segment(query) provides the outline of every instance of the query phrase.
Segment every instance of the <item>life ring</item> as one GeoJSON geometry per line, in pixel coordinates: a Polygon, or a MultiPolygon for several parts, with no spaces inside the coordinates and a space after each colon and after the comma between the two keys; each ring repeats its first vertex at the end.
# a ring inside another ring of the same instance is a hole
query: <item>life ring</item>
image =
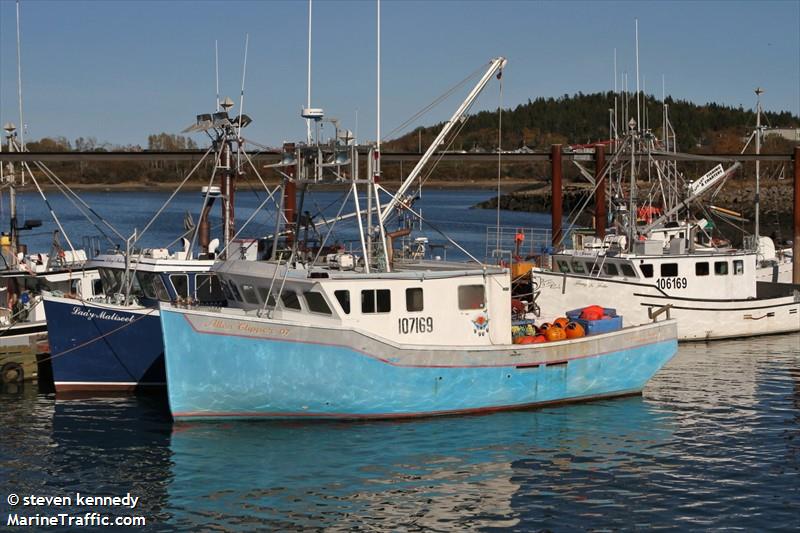
{"type": "Polygon", "coordinates": [[[11,362],[4,365],[0,371],[0,382],[3,384],[9,384],[22,383],[24,380],[24,371],[21,365],[15,362],[11,362]]]}

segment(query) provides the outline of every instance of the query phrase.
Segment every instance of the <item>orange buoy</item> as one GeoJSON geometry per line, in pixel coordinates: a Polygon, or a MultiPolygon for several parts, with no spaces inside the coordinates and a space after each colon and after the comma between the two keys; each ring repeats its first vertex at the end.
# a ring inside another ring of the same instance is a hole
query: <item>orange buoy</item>
{"type": "Polygon", "coordinates": [[[553,323],[553,325],[561,328],[565,328],[568,325],[569,321],[566,317],[558,317],[553,323]]]}
{"type": "Polygon", "coordinates": [[[566,334],[563,328],[557,327],[551,327],[546,330],[544,334],[548,342],[558,341],[566,339],[566,334]]]}
{"type": "Polygon", "coordinates": [[[551,323],[544,323],[538,327],[538,332],[541,334],[545,334],[547,330],[548,330],[554,327],[551,323]]]}
{"type": "Polygon", "coordinates": [[[576,322],[571,322],[566,326],[565,331],[566,337],[570,339],[584,337],[585,335],[585,331],[582,325],[576,322]]]}
{"type": "Polygon", "coordinates": [[[518,338],[519,339],[518,344],[530,344],[535,342],[535,337],[533,336],[523,336],[518,338]]]}
{"type": "Polygon", "coordinates": [[[540,334],[534,337],[533,343],[542,343],[547,342],[547,340],[545,336],[540,334]]]}

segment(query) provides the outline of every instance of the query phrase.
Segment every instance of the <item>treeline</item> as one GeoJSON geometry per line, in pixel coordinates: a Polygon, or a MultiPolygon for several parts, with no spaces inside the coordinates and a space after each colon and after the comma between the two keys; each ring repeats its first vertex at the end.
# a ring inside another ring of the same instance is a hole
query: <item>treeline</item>
{"type": "MultiPolygon", "coordinates": [[[[48,162],[48,167],[62,179],[70,183],[101,184],[115,184],[132,182],[149,183],[173,182],[182,178],[190,171],[193,163],[186,161],[167,161],[61,162],[48,162]]],[[[116,145],[106,142],[101,142],[93,137],[79,137],[73,141],[64,137],[44,138],[26,143],[27,150],[33,152],[125,152],[197,150],[198,146],[191,138],[179,135],[165,133],[149,134],[146,149],[139,145],[116,145]]]]}
{"type": "MultiPolygon", "coordinates": [[[[552,144],[585,144],[609,139],[609,109],[614,109],[614,92],[566,95],[556,98],[538,98],[512,108],[502,110],[502,149],[513,150],[526,147],[536,150],[545,150],[552,144]]],[[[756,125],[755,111],[712,103],[701,105],[669,97],[663,102],[648,94],[643,105],[642,120],[657,137],[663,138],[662,126],[664,103],[668,105],[668,116],[677,136],[678,150],[688,152],[712,149],[720,134],[733,135],[739,140],[739,151],[742,147],[741,138],[749,135],[756,125]]],[[[482,111],[470,117],[450,150],[479,151],[496,151],[498,144],[498,111],[482,111]]],[[[423,148],[432,141],[443,124],[439,124],[429,127],[419,128],[387,144],[386,150],[405,151],[418,151],[420,138],[423,148]]],[[[788,112],[763,112],[762,124],[772,127],[793,128],[800,127],[800,118],[788,112]]],[[[622,99],[618,96],[619,130],[623,129],[630,116],[636,117],[636,99],[629,101],[629,117],[621,117],[622,99]]]]}

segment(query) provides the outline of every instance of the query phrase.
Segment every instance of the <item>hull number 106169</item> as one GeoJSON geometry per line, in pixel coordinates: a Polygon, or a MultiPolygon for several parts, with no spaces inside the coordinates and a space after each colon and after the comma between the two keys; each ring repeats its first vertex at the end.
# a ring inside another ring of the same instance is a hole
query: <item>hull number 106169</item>
{"type": "Polygon", "coordinates": [[[657,281],[657,287],[663,290],[665,289],[669,290],[674,289],[686,289],[688,285],[687,278],[685,277],[675,277],[671,278],[659,278],[657,281]]]}

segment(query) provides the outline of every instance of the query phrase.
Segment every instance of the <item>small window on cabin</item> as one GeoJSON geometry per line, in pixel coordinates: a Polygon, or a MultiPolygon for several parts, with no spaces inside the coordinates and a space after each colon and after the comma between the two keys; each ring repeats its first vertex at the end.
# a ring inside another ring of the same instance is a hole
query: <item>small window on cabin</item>
{"type": "Polygon", "coordinates": [[[406,291],[406,305],[407,311],[412,312],[418,312],[423,310],[423,288],[407,288],[406,291]]]}
{"type": "Polygon", "coordinates": [[[195,291],[196,299],[202,303],[218,303],[223,301],[227,298],[224,293],[219,279],[216,275],[210,274],[197,274],[195,278],[195,291]]]}
{"type": "Polygon", "coordinates": [[[710,272],[709,266],[709,262],[696,262],[695,265],[695,272],[696,276],[708,276],[710,272]]]}
{"type": "Polygon", "coordinates": [[[252,304],[259,305],[259,302],[256,290],[255,290],[254,286],[247,284],[242,284],[241,291],[244,298],[245,302],[252,304]]]}
{"type": "Polygon", "coordinates": [[[557,262],[559,269],[560,272],[565,273],[569,273],[570,269],[568,261],[562,260],[558,260],[557,262]]]}
{"type": "Polygon", "coordinates": [[[660,277],[674,277],[678,276],[678,263],[662,263],[660,266],[660,277]]]}
{"type": "Polygon", "coordinates": [[[744,273],[744,264],[743,260],[734,260],[733,263],[733,274],[736,275],[743,275],[744,273]]]}
{"type": "Polygon", "coordinates": [[[189,294],[189,290],[188,277],[186,274],[170,274],[170,280],[172,284],[176,294],[178,298],[188,298],[189,294]]]}
{"type": "Polygon", "coordinates": [[[619,274],[616,264],[612,263],[605,263],[603,266],[604,273],[607,275],[612,276],[618,276],[619,274]]]}
{"type": "Polygon", "coordinates": [[[350,314],[350,290],[336,290],[334,294],[340,306],[345,314],[350,314]]]}
{"type": "Polygon", "coordinates": [[[578,261],[573,261],[572,264],[573,271],[576,273],[582,274],[586,272],[585,271],[582,263],[578,261]]]}
{"type": "Polygon", "coordinates": [[[589,272],[591,276],[592,275],[598,274],[599,270],[600,272],[600,267],[598,263],[586,262],[585,264],[587,272],[589,272]]]}
{"type": "Polygon", "coordinates": [[[265,287],[258,287],[258,292],[262,305],[265,301],[267,306],[272,307],[276,307],[276,301],[273,293],[271,295],[269,289],[265,287]]]}
{"type": "Polygon", "coordinates": [[[322,293],[310,291],[303,293],[308,307],[311,312],[329,315],[333,314],[322,293]]]}
{"type": "Polygon", "coordinates": [[[458,302],[460,310],[483,309],[485,306],[485,289],[483,285],[465,285],[458,288],[458,302]]]}
{"type": "Polygon", "coordinates": [[[653,265],[651,264],[646,264],[642,263],[644,264],[640,264],[640,269],[642,273],[645,278],[652,278],[654,273],[653,265]]]}
{"type": "Polygon", "coordinates": [[[630,277],[634,278],[637,277],[635,272],[633,268],[630,264],[624,263],[623,262],[620,266],[622,273],[625,277],[630,277]]]}
{"type": "Polygon", "coordinates": [[[137,280],[145,297],[151,299],[163,301],[170,301],[169,295],[160,275],[147,272],[137,272],[137,280]]]}
{"type": "Polygon", "coordinates": [[[362,290],[361,293],[362,313],[368,314],[373,313],[387,313],[391,311],[390,296],[390,290],[386,289],[382,289],[380,290],[362,290]]]}
{"type": "Polygon", "coordinates": [[[715,275],[728,275],[728,261],[718,261],[714,263],[714,267],[715,275]]]}
{"type": "Polygon", "coordinates": [[[240,293],[238,288],[237,288],[236,284],[231,281],[229,284],[230,290],[233,296],[235,301],[241,302],[243,301],[240,293]]]}
{"type": "Polygon", "coordinates": [[[293,291],[285,291],[281,296],[281,300],[285,308],[295,310],[301,310],[301,306],[299,298],[297,294],[293,291]]]}

